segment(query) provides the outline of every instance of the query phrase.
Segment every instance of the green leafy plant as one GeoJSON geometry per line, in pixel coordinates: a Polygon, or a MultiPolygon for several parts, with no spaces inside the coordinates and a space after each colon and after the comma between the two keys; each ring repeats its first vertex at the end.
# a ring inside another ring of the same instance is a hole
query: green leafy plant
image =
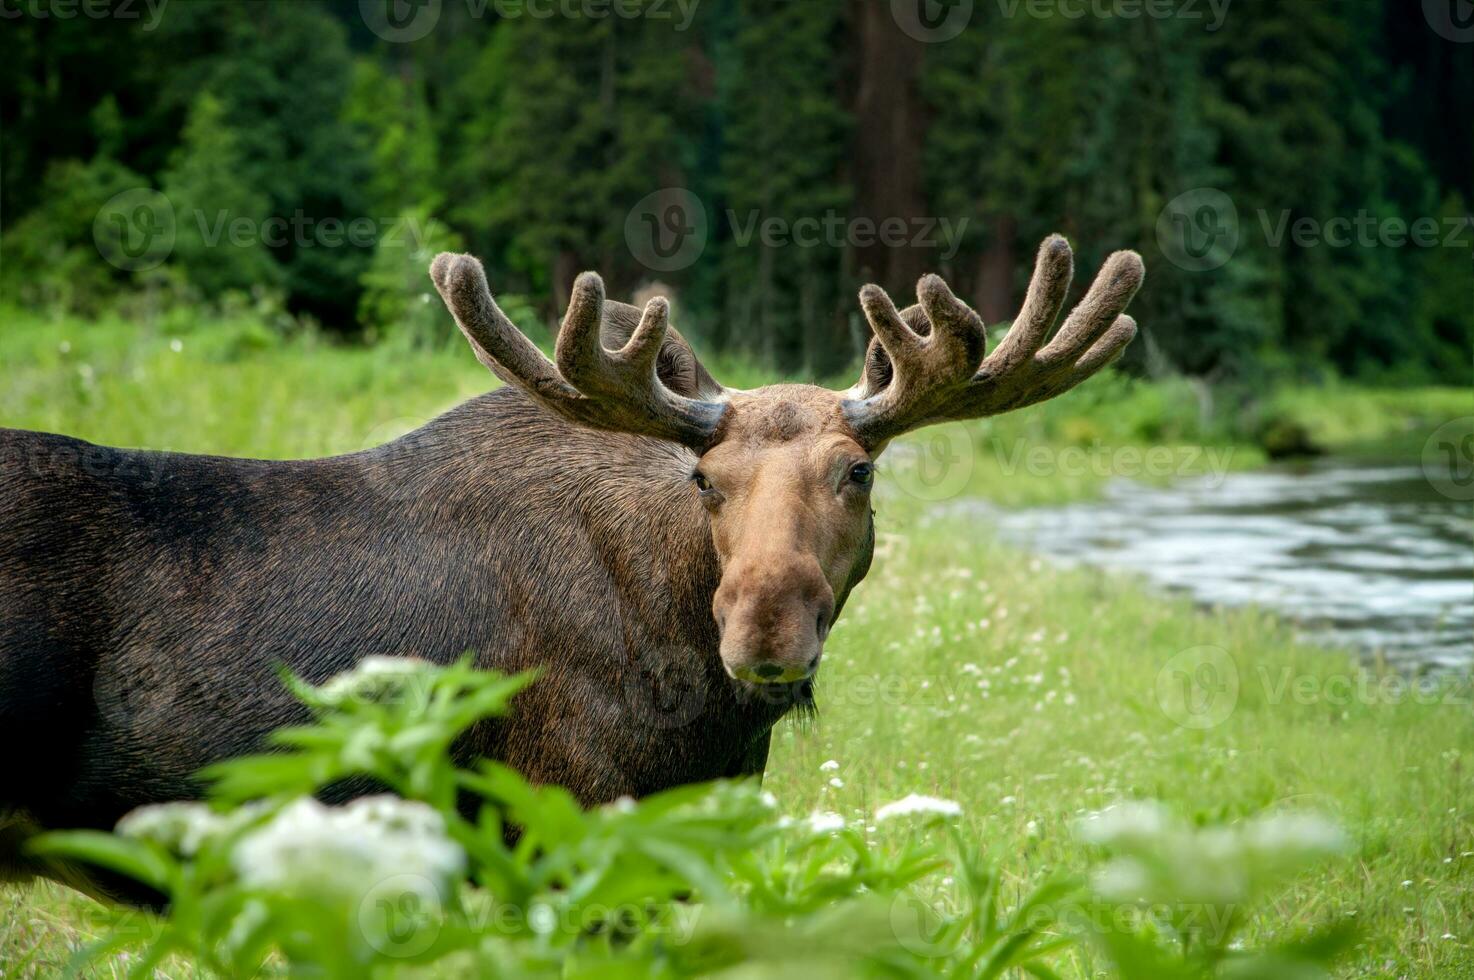
{"type": "MultiPolygon", "coordinates": [[[[1055,961],[1075,954],[1080,932],[1070,920],[1084,887],[1077,878],[1051,877],[1027,894],[1008,888],[985,854],[960,831],[957,804],[915,795],[877,809],[873,826],[826,813],[793,820],[753,780],[693,786],[586,810],[560,786],[533,786],[512,769],[485,759],[458,766],[457,738],[476,722],[511,711],[513,696],[536,678],[478,671],[466,659],[443,668],[413,659],[373,658],[318,687],[288,676],[285,681],[312,712],[312,723],[276,732],[273,752],[226,761],[205,771],[211,800],[144,807],[123,818],[115,832],[56,831],[33,842],[39,854],[102,867],[155,889],[168,904],[155,929],[117,928],[78,956],[72,969],[134,947],[129,975],[143,977],[172,954],[222,976],[287,975],[342,977],[421,975],[691,976],[738,967],[758,972],[882,976],[1055,977],[1055,961]]],[[[1165,961],[1206,950],[1221,959],[1223,944],[1189,944],[1181,933],[1114,937],[1108,951],[1125,976],[1142,975],[1127,954],[1165,961]]],[[[1177,872],[1151,864],[1152,833],[1108,837],[1151,871],[1153,887],[1188,887],[1177,872]]],[[[1318,947],[1279,950],[1313,963],[1318,947]]],[[[1121,879],[1122,865],[1106,864],[1104,881],[1121,879]]],[[[1282,855],[1264,851],[1266,877],[1282,855]]],[[[1244,835],[1245,846],[1268,839],[1262,830],[1244,835]]],[[[1191,861],[1168,848],[1168,862],[1191,861]]]]}

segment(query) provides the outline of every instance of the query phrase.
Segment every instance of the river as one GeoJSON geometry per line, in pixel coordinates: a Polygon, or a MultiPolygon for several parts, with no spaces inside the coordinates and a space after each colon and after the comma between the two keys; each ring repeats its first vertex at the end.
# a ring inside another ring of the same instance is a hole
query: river
{"type": "Polygon", "coordinates": [[[1303,639],[1360,650],[1411,671],[1474,667],[1474,503],[1452,499],[1433,487],[1419,466],[1328,459],[1153,487],[1123,480],[1112,482],[1100,500],[1060,507],[1007,510],[976,501],[958,501],[949,506],[986,515],[1003,539],[1057,560],[1137,573],[1156,585],[1212,605],[1258,604],[1294,622],[1303,639]]]}

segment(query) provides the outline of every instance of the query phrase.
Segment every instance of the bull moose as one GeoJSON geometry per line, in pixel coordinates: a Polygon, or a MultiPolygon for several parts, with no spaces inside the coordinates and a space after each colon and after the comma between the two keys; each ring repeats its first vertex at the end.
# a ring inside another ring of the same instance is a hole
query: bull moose
{"type": "Polygon", "coordinates": [[[7,746],[0,788],[0,878],[60,873],[28,860],[20,844],[39,827],[110,827],[131,807],[199,795],[195,772],[211,762],[261,748],[268,732],[303,718],[276,676],[280,666],[318,682],[375,653],[447,662],[470,649],[484,668],[543,671],[507,719],[472,730],[461,750],[504,761],[535,781],[564,784],[586,805],[690,782],[763,772],[772,725],[787,712],[810,704],[824,641],[846,599],[872,562],[874,461],[894,437],[929,424],[987,416],[1031,405],[1070,389],[1116,358],[1136,332],[1124,310],[1144,276],[1136,253],[1116,252],[1051,340],[1072,277],[1072,250],[1058,235],[1043,242],[1025,302],[1003,341],[986,358],[983,322],[934,274],[919,280],[918,303],[899,312],[881,287],[865,285],[858,298],[874,334],[858,382],[845,392],[792,383],[739,391],[718,385],[674,328],[662,297],[639,308],[608,300],[597,274],[577,277],[551,362],[498,309],[477,259],[442,253],[431,266],[433,282],[480,361],[505,383],[394,442],[360,453],[319,460],[269,462],[109,449],[56,435],[0,429],[0,744],[7,746]]]}

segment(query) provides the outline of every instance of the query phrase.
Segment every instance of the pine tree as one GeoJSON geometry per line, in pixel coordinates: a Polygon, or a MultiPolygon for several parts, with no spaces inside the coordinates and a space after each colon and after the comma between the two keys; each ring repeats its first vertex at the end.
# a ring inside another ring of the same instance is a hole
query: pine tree
{"type": "Polygon", "coordinates": [[[525,18],[500,22],[454,100],[473,114],[462,122],[464,136],[455,152],[454,184],[458,190],[449,212],[454,222],[479,231],[478,239],[536,293],[554,296],[560,307],[578,270],[601,270],[615,293],[630,291],[647,273],[624,242],[625,216],[642,197],[661,188],[684,185],[692,153],[696,101],[687,49],[689,38],[664,19],[605,17],[572,21],[525,18]]]}
{"type": "Polygon", "coordinates": [[[162,191],[175,210],[176,238],[172,261],[185,272],[189,282],[207,297],[216,297],[230,289],[248,290],[260,286],[274,286],[280,283],[283,273],[262,241],[263,222],[271,215],[267,194],[248,182],[249,167],[241,151],[237,134],[230,128],[222,102],[207,92],[197,98],[168,171],[162,177],[162,191]]]}
{"type": "Polygon", "coordinates": [[[841,173],[850,119],[837,103],[840,12],[836,5],[743,0],[737,4],[737,31],[718,93],[725,107],[720,191],[725,218],[718,223],[724,236],[720,242],[726,321],[734,328],[729,343],[762,354],[768,362],[821,374],[856,361],[863,348],[845,327],[853,308],[853,292],[845,270],[846,244],[833,219],[847,219],[851,192],[841,173]],[[780,236],[764,236],[763,223],[777,219],[780,236]]]}
{"type": "Polygon", "coordinates": [[[374,243],[346,231],[355,220],[368,217],[362,192],[371,170],[343,114],[353,74],[342,26],[314,4],[249,4],[211,6],[223,38],[224,55],[213,60],[201,86],[220,100],[236,134],[244,166],[240,179],[267,195],[271,216],[286,223],[268,244],[283,273],[293,308],[313,314],[331,326],[345,327],[354,323],[359,278],[369,261],[374,243]]]}
{"type": "Polygon", "coordinates": [[[385,218],[413,210],[433,212],[439,209],[445,194],[439,182],[438,139],[421,80],[417,77],[412,64],[400,64],[398,72],[391,72],[374,59],[362,57],[355,61],[351,89],[343,112],[370,166],[363,192],[368,212],[377,218],[385,218]]]}

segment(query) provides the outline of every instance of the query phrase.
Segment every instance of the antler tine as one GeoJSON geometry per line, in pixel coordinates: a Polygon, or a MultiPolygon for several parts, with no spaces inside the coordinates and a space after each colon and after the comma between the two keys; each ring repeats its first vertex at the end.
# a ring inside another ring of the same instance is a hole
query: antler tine
{"type": "Polygon", "coordinates": [[[979,315],[956,297],[941,277],[934,274],[928,274],[919,281],[917,289],[919,302],[932,328],[931,343],[935,348],[938,367],[947,367],[954,376],[970,377],[977,371],[986,348],[986,329],[979,315]]]}
{"type": "Polygon", "coordinates": [[[603,347],[599,330],[602,320],[603,287],[597,275],[585,272],[575,284],[574,294],[557,340],[556,355],[559,373],[583,393],[652,390],[659,382],[655,373],[655,366],[668,329],[669,302],[663,297],[654,297],[646,304],[639,323],[624,346],[615,352],[603,347]]]}
{"type": "Polygon", "coordinates": [[[505,315],[492,298],[481,263],[472,256],[441,252],[430,266],[432,281],[481,362],[505,382],[519,384],[549,398],[577,398],[577,392],[562,379],[544,355],[505,315]]]}
{"type": "Polygon", "coordinates": [[[628,364],[636,375],[643,373],[654,375],[655,366],[669,326],[669,304],[664,296],[655,296],[648,301],[642,313],[641,319],[628,341],[614,356],[620,361],[628,364]]]}
{"type": "Polygon", "coordinates": [[[602,280],[595,272],[584,272],[577,277],[571,292],[569,304],[555,341],[555,356],[557,368],[562,377],[580,391],[585,391],[585,386],[598,381],[606,371],[606,355],[600,339],[604,298],[604,288],[602,280]]]}
{"type": "Polygon", "coordinates": [[[1037,352],[1057,320],[1073,278],[1073,254],[1068,242],[1056,233],[1048,237],[1040,246],[1026,298],[1006,335],[989,359],[992,373],[1000,373],[1031,357],[1037,352]]]}
{"type": "Polygon", "coordinates": [[[925,336],[907,326],[879,287],[866,287],[861,294],[862,306],[891,362],[890,381],[882,391],[863,390],[864,397],[846,400],[844,413],[862,444],[876,449],[901,433],[935,422],[981,417],[1023,407],[1067,391],[1115,359],[1135,335],[1135,321],[1121,314],[1144,279],[1144,267],[1135,252],[1116,252],[1107,261],[1086,296],[1052,342],[1040,349],[1061,308],[1072,274],[1072,253],[1063,239],[1052,235],[1041,247],[1026,302],[1004,342],[984,360],[984,330],[979,316],[956,297],[938,276],[926,276],[918,285],[919,306],[930,329],[925,336]]]}
{"type": "Polygon", "coordinates": [[[1107,258],[1086,296],[1070,315],[1055,337],[1038,355],[1040,360],[1049,365],[1076,361],[1109,329],[1137,291],[1144,277],[1144,265],[1136,252],[1118,251],[1107,258]]]}
{"type": "Polygon", "coordinates": [[[903,365],[914,365],[918,358],[923,344],[922,338],[905,323],[885,290],[876,284],[868,284],[860,289],[859,297],[863,312],[898,373],[903,365]]]}
{"type": "Polygon", "coordinates": [[[654,369],[668,328],[668,303],[661,297],[648,302],[638,326],[622,349],[611,352],[602,346],[604,287],[599,276],[589,271],[578,276],[555,345],[556,368],[505,316],[492,299],[480,263],[471,256],[442,254],[432,263],[431,274],[440,293],[480,359],[501,378],[522,388],[547,407],[573,422],[608,431],[622,431],[670,440],[695,448],[705,447],[716,433],[725,407],[724,403],[685,398],[667,389],[654,369]]]}

